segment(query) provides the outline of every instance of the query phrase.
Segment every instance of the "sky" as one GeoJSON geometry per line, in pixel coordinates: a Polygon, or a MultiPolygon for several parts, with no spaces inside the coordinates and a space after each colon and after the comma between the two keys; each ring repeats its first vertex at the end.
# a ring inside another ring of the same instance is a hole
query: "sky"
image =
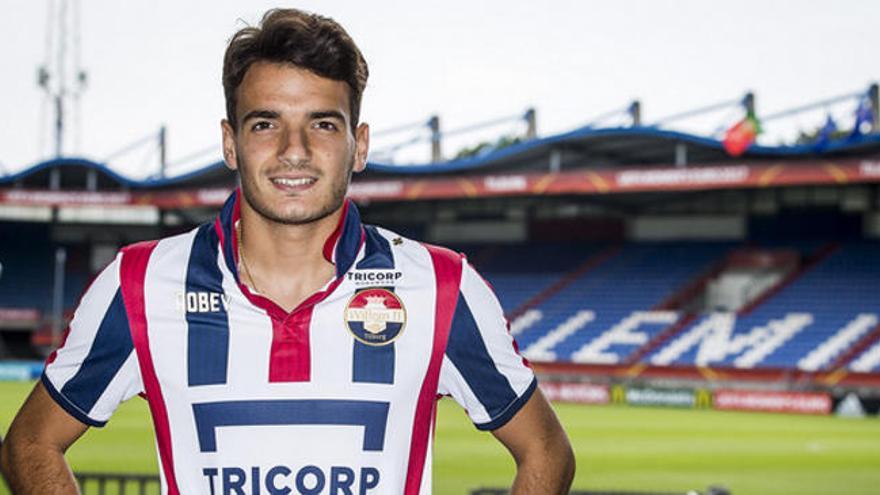
{"type": "MultiPolygon", "coordinates": [[[[645,123],[679,112],[756,93],[758,116],[842,94],[865,90],[880,78],[880,2],[873,0],[815,1],[699,0],[535,1],[299,1],[171,1],[65,0],[69,8],[80,3],[80,40],[68,44],[71,64],[76,52],[89,79],[79,98],[78,113],[70,108],[63,154],[104,162],[121,174],[138,179],[158,173],[158,155],[149,143],[121,155],[114,152],[157,133],[163,124],[167,127],[169,176],[219,160],[220,123],[225,110],[221,82],[222,55],[227,41],[238,28],[256,24],[264,11],[275,6],[292,6],[334,17],[352,35],[369,63],[370,77],[363,99],[362,116],[375,133],[374,151],[414,136],[424,128],[382,137],[378,131],[426,121],[436,113],[446,131],[536,108],[539,135],[550,135],[584,125],[597,116],[640,99],[645,123]]],[[[0,83],[0,175],[21,170],[54,155],[51,106],[36,82],[37,68],[47,61],[47,11],[59,11],[64,0],[1,0],[0,37],[4,67],[0,83]]],[[[849,125],[855,102],[845,102],[787,119],[765,123],[762,144],[790,141],[798,131],[819,127],[830,112],[842,127],[849,125]]],[[[737,108],[669,125],[673,128],[708,135],[743,116],[737,108]]],[[[513,121],[444,142],[444,153],[449,157],[460,147],[522,130],[522,124],[513,121]]],[[[427,142],[401,150],[396,162],[426,162],[430,154],[427,142]]],[[[626,123],[612,118],[607,125],[626,123]]]]}

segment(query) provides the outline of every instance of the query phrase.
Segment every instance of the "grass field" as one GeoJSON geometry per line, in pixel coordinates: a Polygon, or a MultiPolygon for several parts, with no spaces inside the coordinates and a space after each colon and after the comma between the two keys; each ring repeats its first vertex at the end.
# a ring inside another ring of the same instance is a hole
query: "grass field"
{"type": "MultiPolygon", "coordinates": [[[[608,406],[557,405],[557,410],[574,444],[578,465],[575,487],[582,489],[618,489],[672,491],[701,490],[712,484],[724,485],[735,495],[770,494],[836,494],[851,495],[880,493],[880,419],[857,419],[608,406]]],[[[444,399],[440,408],[434,463],[434,494],[464,495],[478,486],[509,486],[515,468],[505,451],[490,435],[476,431],[455,403],[444,399]]],[[[146,402],[137,398],[122,406],[106,428],[90,430],[67,454],[73,470],[94,471],[155,472],[157,468],[146,402]]],[[[32,384],[0,383],[0,428],[4,433],[32,384]]],[[[8,494],[7,488],[1,487],[0,494],[8,494]]]]}

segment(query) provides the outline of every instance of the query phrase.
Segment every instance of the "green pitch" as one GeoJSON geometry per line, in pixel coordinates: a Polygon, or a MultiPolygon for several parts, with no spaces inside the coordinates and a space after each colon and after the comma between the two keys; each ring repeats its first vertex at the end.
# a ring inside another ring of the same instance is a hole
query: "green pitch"
{"type": "MultiPolygon", "coordinates": [[[[857,419],[608,406],[557,405],[557,410],[573,442],[578,462],[575,488],[675,491],[702,490],[713,484],[725,485],[736,495],[765,494],[876,494],[880,483],[880,419],[857,419]]],[[[446,399],[441,403],[434,456],[434,493],[441,495],[464,495],[478,486],[509,486],[515,468],[504,450],[489,434],[476,431],[456,404],[446,399]]],[[[123,406],[105,429],[92,429],[67,453],[74,470],[91,471],[156,472],[157,468],[146,402],[136,398],[123,406]]],[[[0,431],[5,431],[32,384],[0,383],[0,431]]],[[[0,495],[9,493],[3,486],[0,495]]]]}

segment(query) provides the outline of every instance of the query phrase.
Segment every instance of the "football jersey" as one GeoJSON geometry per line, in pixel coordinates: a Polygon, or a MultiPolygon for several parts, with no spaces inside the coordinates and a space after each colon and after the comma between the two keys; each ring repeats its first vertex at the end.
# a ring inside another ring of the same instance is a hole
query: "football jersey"
{"type": "Polygon", "coordinates": [[[499,304],[489,286],[459,253],[413,241],[380,228],[362,224],[356,206],[346,199],[340,223],[324,245],[324,257],[335,265],[335,278],[289,313],[241,283],[238,275],[236,228],[240,212],[240,191],[235,191],[215,221],[178,236],[127,246],[97,278],[83,296],[61,347],[49,357],[42,381],[52,397],[69,413],[88,425],[102,426],[120,403],[140,393],[148,400],[155,430],[163,494],[407,494],[431,494],[431,451],[437,399],[448,394],[463,406],[478,429],[493,430],[505,424],[531,396],[537,384],[533,372],[517,351],[499,304]]]}

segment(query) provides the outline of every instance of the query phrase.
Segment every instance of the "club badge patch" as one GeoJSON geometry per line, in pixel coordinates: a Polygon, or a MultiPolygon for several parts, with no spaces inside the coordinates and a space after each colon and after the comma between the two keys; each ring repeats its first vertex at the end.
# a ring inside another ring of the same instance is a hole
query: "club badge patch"
{"type": "Polygon", "coordinates": [[[392,292],[386,289],[374,288],[360,291],[351,298],[344,311],[344,319],[349,330],[357,340],[367,345],[378,346],[386,345],[394,341],[401,333],[406,323],[406,311],[400,299],[392,292]]]}

